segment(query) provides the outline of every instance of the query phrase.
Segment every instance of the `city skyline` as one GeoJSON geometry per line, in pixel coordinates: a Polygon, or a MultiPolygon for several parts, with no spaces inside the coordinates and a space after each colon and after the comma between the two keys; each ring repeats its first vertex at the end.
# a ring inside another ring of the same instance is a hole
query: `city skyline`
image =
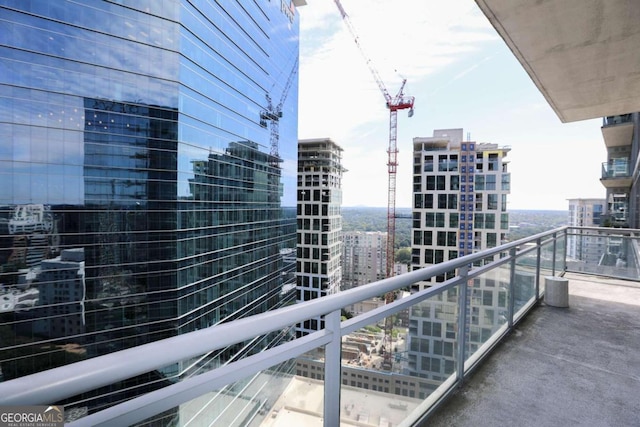
{"type": "MultiPolygon", "coordinates": [[[[462,128],[472,141],[495,143],[512,148],[509,158],[513,184],[508,209],[567,210],[569,198],[605,197],[605,191],[600,182],[600,164],[606,160],[606,152],[600,129],[601,119],[563,124],[473,1],[454,1],[441,4],[407,1],[400,7],[387,0],[378,0],[374,4],[349,1],[341,2],[358,33],[360,42],[392,95],[396,93],[403,77],[408,78],[404,94],[416,96],[415,113],[411,120],[402,111],[398,116],[398,139],[399,157],[396,206],[411,207],[411,138],[431,135],[434,129],[462,128]],[[558,185],[557,176],[563,176],[563,185],[558,185]]],[[[311,2],[300,10],[301,20],[299,111],[299,138],[330,137],[344,147],[344,166],[348,170],[343,179],[344,206],[384,207],[387,203],[387,160],[389,113],[384,106],[383,97],[333,2],[311,2]],[[362,191],[362,183],[366,183],[371,190],[362,191]]]]}

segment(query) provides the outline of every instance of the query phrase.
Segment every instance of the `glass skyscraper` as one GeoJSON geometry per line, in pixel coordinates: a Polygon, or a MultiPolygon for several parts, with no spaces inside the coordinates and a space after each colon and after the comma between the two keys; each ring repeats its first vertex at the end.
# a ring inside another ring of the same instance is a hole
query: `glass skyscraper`
{"type": "MultiPolygon", "coordinates": [[[[297,71],[299,19],[292,1],[224,2],[172,0],[1,1],[0,13],[0,380],[6,380],[66,363],[195,330],[289,304],[282,291],[286,268],[281,257],[284,249],[296,247],[295,213],[286,215],[286,206],[295,207],[295,169],[297,138],[297,71]],[[271,124],[260,119],[271,99],[283,101],[278,121],[278,155],[273,155],[271,124]],[[284,88],[293,79],[290,91],[284,88]]],[[[176,365],[160,375],[164,379],[178,379],[225,355],[176,365]]]]}

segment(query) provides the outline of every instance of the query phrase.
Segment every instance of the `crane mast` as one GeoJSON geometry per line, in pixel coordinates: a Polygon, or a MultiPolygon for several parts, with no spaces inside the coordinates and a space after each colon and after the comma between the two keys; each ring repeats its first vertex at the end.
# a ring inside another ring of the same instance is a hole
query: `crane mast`
{"type": "Polygon", "coordinates": [[[298,69],[298,58],[297,56],[285,84],[279,103],[274,108],[270,95],[266,93],[267,107],[260,112],[260,122],[261,126],[266,127],[268,121],[270,125],[270,166],[278,168],[280,160],[279,155],[279,119],[282,118],[282,109],[287,97],[293,81],[298,69]]]}
{"type": "MultiPolygon", "coordinates": [[[[407,109],[409,117],[412,117],[415,98],[411,96],[406,96],[403,91],[407,79],[403,79],[401,86],[396,95],[392,97],[389,93],[377,70],[360,43],[358,35],[348,16],[339,0],[334,0],[346,25],[354,40],[385,100],[386,106],[390,112],[388,158],[388,199],[387,222],[386,267],[386,277],[392,277],[394,273],[395,238],[396,204],[396,179],[398,162],[397,135],[397,111],[407,109]]],[[[385,332],[384,341],[388,346],[385,351],[382,365],[384,369],[391,370],[392,332],[393,325],[391,317],[386,317],[385,322],[385,332]]],[[[393,302],[395,295],[391,292],[385,295],[385,303],[393,302]]]]}

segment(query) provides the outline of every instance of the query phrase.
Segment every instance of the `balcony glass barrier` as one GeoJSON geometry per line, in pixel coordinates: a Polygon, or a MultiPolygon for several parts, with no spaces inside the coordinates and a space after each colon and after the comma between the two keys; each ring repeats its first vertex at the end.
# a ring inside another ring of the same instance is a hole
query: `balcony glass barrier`
{"type": "Polygon", "coordinates": [[[537,301],[538,297],[536,289],[536,283],[540,283],[539,273],[537,270],[537,248],[533,247],[528,247],[516,255],[515,264],[515,268],[513,285],[514,293],[514,318],[516,321],[526,314],[526,310],[522,310],[528,308],[537,301]]]}
{"type": "Polygon", "coordinates": [[[410,328],[411,317],[410,313],[414,307],[410,307],[380,320],[374,320],[355,331],[343,336],[342,345],[341,384],[340,394],[341,422],[356,425],[398,425],[408,417],[431,391],[436,389],[439,384],[418,377],[412,373],[410,341],[414,347],[419,345],[417,340],[410,336],[409,329],[417,333],[417,328],[410,328]]]}
{"type": "MultiPolygon", "coordinates": [[[[219,425],[231,427],[293,425],[303,425],[297,423],[285,424],[298,414],[294,413],[289,417],[283,399],[293,403],[295,397],[302,398],[314,394],[319,394],[322,398],[322,383],[318,384],[315,388],[307,388],[308,392],[300,396],[298,384],[293,381],[295,373],[295,360],[291,359],[285,362],[204,394],[165,412],[160,417],[155,416],[142,422],[148,425],[164,425],[199,426],[219,425]]],[[[312,417],[322,417],[322,400],[319,401],[320,413],[308,414],[312,417]]],[[[310,398],[309,404],[313,403],[310,398]]]]}
{"type": "Polygon", "coordinates": [[[609,116],[603,117],[603,126],[610,126],[625,123],[631,122],[632,120],[632,114],[623,114],[625,115],[621,115],[609,116]]]}
{"type": "Polygon", "coordinates": [[[567,236],[567,270],[570,271],[637,280],[640,276],[640,268],[638,258],[640,251],[640,236],[637,230],[610,228],[592,228],[582,229],[569,229],[567,236]]]}
{"type": "Polygon", "coordinates": [[[333,426],[341,423],[381,425],[400,422],[406,426],[423,422],[440,401],[448,396],[467,374],[542,296],[544,275],[561,275],[565,267],[565,244],[568,267],[589,265],[585,260],[574,260],[571,255],[583,238],[598,237],[608,252],[625,253],[627,265],[614,267],[619,272],[626,269],[637,272],[638,231],[563,227],[501,246],[325,297],[252,316],[20,378],[0,383],[0,405],[50,404],[67,400],[69,412],[82,417],[83,398],[74,398],[152,372],[164,373],[164,377],[156,383],[157,389],[136,397],[120,394],[108,395],[107,408],[72,421],[71,426],[130,425],[148,420],[169,421],[175,425],[199,425],[202,416],[232,425],[301,425],[287,416],[293,414],[311,415],[318,424],[333,426]],[[436,276],[447,280],[348,319],[341,319],[341,310],[360,302],[405,289],[413,289],[436,276]],[[324,315],[325,322],[319,331],[295,339],[291,326],[324,315]],[[595,229],[601,234],[585,234],[595,229]]]}
{"type": "Polygon", "coordinates": [[[465,341],[466,347],[466,361],[475,356],[476,353],[482,350],[484,345],[495,337],[498,332],[503,333],[502,326],[508,323],[509,314],[510,286],[510,264],[506,262],[497,268],[485,272],[475,277],[467,282],[468,307],[466,319],[465,341]]]}
{"type": "Polygon", "coordinates": [[[610,178],[630,177],[630,169],[629,160],[625,158],[620,159],[613,159],[613,161],[605,162],[602,163],[602,171],[601,178],[605,179],[610,178]]]}

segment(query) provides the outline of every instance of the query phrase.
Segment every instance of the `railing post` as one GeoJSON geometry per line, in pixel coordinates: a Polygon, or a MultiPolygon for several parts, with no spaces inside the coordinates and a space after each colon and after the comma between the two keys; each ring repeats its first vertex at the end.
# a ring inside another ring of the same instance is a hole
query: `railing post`
{"type": "Polygon", "coordinates": [[[340,328],[341,316],[341,310],[336,310],[325,315],[325,328],[332,333],[332,339],[325,347],[324,386],[324,427],[336,427],[340,425],[340,403],[341,381],[341,332],[340,328]]]}
{"type": "Polygon", "coordinates": [[[460,288],[458,299],[458,326],[457,335],[458,339],[457,358],[457,381],[459,385],[464,377],[464,365],[466,358],[466,336],[468,289],[467,277],[469,268],[467,264],[459,268],[459,275],[461,279],[460,288]]]}
{"type": "Polygon", "coordinates": [[[552,277],[556,275],[555,269],[556,271],[556,261],[557,239],[557,233],[553,233],[553,238],[552,267],[552,277]]]}
{"type": "Polygon", "coordinates": [[[536,276],[535,283],[536,301],[540,299],[540,284],[541,276],[540,278],[541,268],[541,249],[542,239],[538,238],[536,241],[537,248],[536,255],[536,276]]]}
{"type": "Polygon", "coordinates": [[[568,237],[568,228],[565,228],[563,232],[564,232],[564,248],[563,259],[562,272],[565,273],[567,268],[567,257],[568,237]]]}
{"type": "Polygon", "coordinates": [[[513,325],[515,306],[515,289],[516,267],[516,248],[511,248],[509,252],[511,258],[510,263],[509,297],[508,300],[508,328],[511,329],[513,325]]]}

